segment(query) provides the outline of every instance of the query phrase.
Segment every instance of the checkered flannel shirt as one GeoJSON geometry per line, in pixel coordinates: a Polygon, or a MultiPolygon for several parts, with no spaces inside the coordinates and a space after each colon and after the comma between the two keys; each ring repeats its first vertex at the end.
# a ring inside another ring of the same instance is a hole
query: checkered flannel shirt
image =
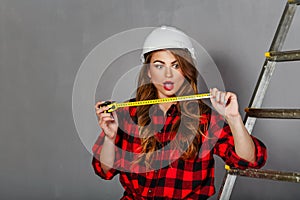
{"type": "MultiPolygon", "coordinates": [[[[207,131],[205,133],[206,137],[202,137],[202,142],[199,154],[196,158],[184,160],[181,158],[170,160],[170,149],[163,147],[154,154],[154,163],[158,164],[150,171],[145,171],[144,166],[136,165],[132,166],[132,162],[139,152],[140,140],[138,130],[136,115],[136,107],[118,108],[117,113],[119,121],[119,128],[115,143],[115,160],[114,167],[105,174],[99,160],[102,146],[105,134],[101,133],[93,147],[93,151],[94,155],[92,165],[96,174],[106,180],[112,179],[115,175],[119,174],[119,180],[125,190],[122,199],[131,199],[140,200],[147,199],[206,199],[215,193],[214,180],[214,160],[213,155],[215,154],[221,157],[227,165],[237,168],[261,168],[265,163],[267,155],[265,145],[255,137],[251,136],[255,145],[256,161],[251,163],[241,158],[236,154],[234,146],[234,140],[230,128],[219,114],[212,110],[201,115],[199,125],[209,124],[207,131]]],[[[171,106],[165,116],[157,105],[153,105],[150,110],[151,118],[155,131],[154,136],[165,146],[172,141],[170,130],[172,124],[181,117],[176,105],[171,106]]]]}

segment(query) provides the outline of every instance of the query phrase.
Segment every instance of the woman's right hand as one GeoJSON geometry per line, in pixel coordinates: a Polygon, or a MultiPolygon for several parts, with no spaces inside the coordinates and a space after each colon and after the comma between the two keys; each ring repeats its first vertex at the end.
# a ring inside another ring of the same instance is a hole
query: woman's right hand
{"type": "Polygon", "coordinates": [[[103,102],[105,101],[100,101],[95,104],[95,108],[96,114],[98,118],[98,123],[104,132],[107,137],[112,140],[115,140],[117,134],[118,126],[118,120],[117,116],[115,112],[109,113],[105,113],[103,112],[109,109],[108,106],[105,106],[101,107],[101,104],[105,103],[103,102]]]}

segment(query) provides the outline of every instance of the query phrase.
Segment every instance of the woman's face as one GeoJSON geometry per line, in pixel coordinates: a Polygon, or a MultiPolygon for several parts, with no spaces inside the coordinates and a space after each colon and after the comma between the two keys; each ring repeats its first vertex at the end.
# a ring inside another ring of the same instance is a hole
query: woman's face
{"type": "Polygon", "coordinates": [[[166,50],[160,50],[162,51],[157,51],[153,53],[151,58],[150,61],[150,66],[148,71],[148,75],[158,92],[158,97],[160,98],[164,98],[174,96],[174,95],[179,89],[183,83],[184,81],[184,77],[178,61],[175,57],[170,51],[166,50]]]}

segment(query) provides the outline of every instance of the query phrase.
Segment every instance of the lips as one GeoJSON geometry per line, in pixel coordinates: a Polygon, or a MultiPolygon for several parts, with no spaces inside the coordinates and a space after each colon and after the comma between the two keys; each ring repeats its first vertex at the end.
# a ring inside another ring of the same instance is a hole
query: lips
{"type": "Polygon", "coordinates": [[[163,86],[165,90],[170,91],[174,88],[174,83],[170,81],[167,81],[163,83],[163,86]]]}

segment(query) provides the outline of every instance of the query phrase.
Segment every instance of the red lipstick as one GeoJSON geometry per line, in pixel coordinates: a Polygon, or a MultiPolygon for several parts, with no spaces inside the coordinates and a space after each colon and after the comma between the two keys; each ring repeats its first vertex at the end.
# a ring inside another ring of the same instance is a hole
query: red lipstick
{"type": "Polygon", "coordinates": [[[170,81],[167,81],[163,83],[163,86],[165,90],[170,91],[174,88],[174,83],[170,81]]]}

